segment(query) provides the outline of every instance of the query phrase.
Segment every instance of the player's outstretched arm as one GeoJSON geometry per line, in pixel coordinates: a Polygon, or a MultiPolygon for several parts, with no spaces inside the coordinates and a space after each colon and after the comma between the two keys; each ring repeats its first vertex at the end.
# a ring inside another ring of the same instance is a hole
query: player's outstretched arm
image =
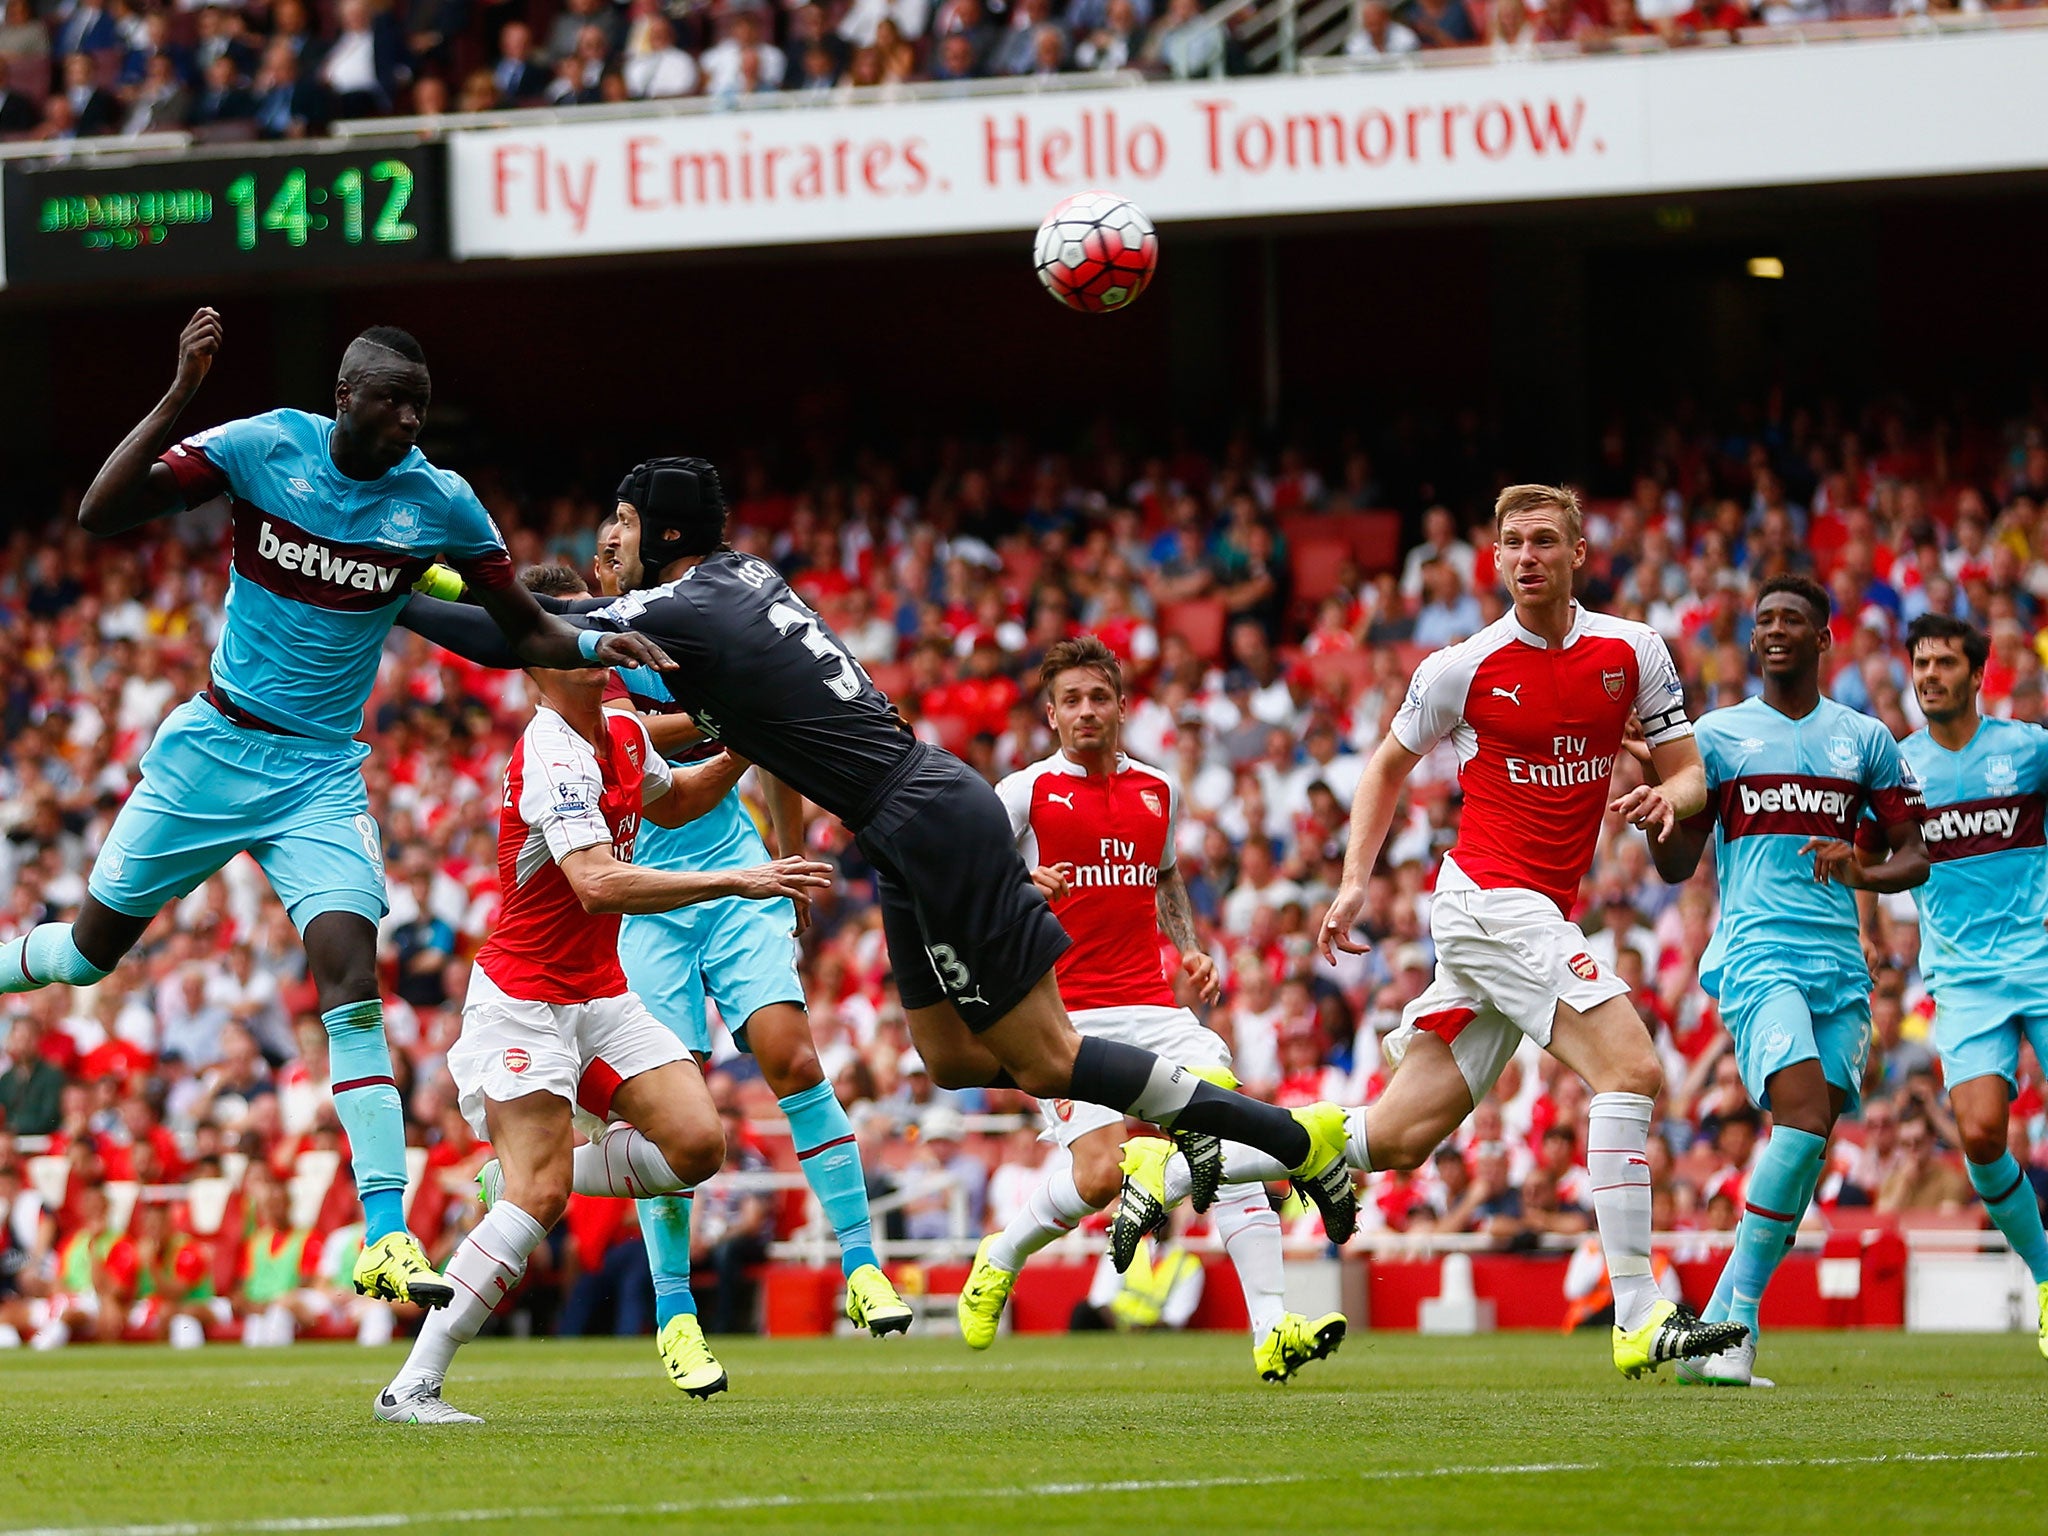
{"type": "Polygon", "coordinates": [[[727,751],[698,763],[670,769],[670,788],[657,798],[643,802],[643,814],[646,820],[658,826],[670,828],[682,826],[708,813],[732,790],[749,766],[747,760],[727,751]]]}
{"type": "Polygon", "coordinates": [[[572,670],[597,664],[612,667],[644,667],[673,671],[676,664],[656,642],[632,631],[596,627],[583,620],[548,613],[522,584],[514,583],[499,588],[478,587],[477,600],[514,650],[520,666],[572,670]]]}
{"type": "Polygon", "coordinates": [[[99,538],[114,536],[183,507],[183,495],[170,469],[158,462],[177,419],[201,385],[223,340],[219,313],[208,307],[199,309],[180,335],[177,369],[170,389],[107,458],[81,501],[78,517],[81,526],[99,538]]]}
{"type": "Polygon", "coordinates": [[[576,849],[560,858],[560,868],[585,910],[592,913],[650,914],[670,911],[699,902],[731,896],[757,900],[796,899],[830,888],[833,866],[795,857],[748,869],[706,872],[682,872],[650,869],[618,861],[608,844],[576,849]]]}
{"type": "Polygon", "coordinates": [[[1367,885],[1389,830],[1403,787],[1422,758],[1390,734],[1378,747],[1361,775],[1354,796],[1342,882],[1318,935],[1318,948],[1327,962],[1335,964],[1336,952],[1365,953],[1371,946],[1352,933],[1365,904],[1367,885]]]}
{"type": "Polygon", "coordinates": [[[586,660],[578,647],[584,628],[575,620],[556,617],[543,611],[522,585],[505,589],[504,595],[518,594],[532,605],[532,620],[537,624],[558,626],[567,643],[567,659],[561,659],[559,636],[541,640],[551,659],[535,659],[521,650],[479,591],[484,608],[414,593],[400,610],[396,623],[475,665],[497,670],[515,670],[528,666],[575,669],[595,664],[631,666],[644,665],[672,669],[674,662],[643,636],[596,630],[595,654],[586,660]],[[612,659],[622,642],[630,642],[630,659],[612,659]]]}

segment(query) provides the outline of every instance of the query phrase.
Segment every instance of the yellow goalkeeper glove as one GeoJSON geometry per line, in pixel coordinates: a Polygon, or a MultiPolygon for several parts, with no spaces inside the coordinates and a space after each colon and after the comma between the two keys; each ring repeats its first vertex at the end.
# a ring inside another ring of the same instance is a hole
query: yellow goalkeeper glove
{"type": "Polygon", "coordinates": [[[445,564],[435,563],[430,566],[413,585],[413,592],[448,601],[457,601],[462,597],[466,588],[465,581],[459,573],[445,564]]]}

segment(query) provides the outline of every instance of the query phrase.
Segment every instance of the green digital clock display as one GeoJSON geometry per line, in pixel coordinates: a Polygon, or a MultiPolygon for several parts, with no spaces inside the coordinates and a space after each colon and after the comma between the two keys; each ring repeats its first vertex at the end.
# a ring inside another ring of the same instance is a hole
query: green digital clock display
{"type": "Polygon", "coordinates": [[[0,169],[0,202],[4,202],[6,280],[9,285],[129,282],[149,277],[210,277],[244,273],[332,270],[440,261],[447,253],[444,158],[439,144],[394,151],[179,159],[101,167],[22,168],[18,162],[0,169]]]}

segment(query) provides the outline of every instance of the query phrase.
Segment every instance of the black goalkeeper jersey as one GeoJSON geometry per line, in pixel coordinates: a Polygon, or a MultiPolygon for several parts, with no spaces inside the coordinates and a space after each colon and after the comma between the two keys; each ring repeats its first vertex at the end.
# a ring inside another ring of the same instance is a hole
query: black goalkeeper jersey
{"type": "Polygon", "coordinates": [[[672,582],[596,605],[576,603],[577,621],[588,627],[635,631],[656,642],[678,662],[677,669],[660,675],[672,696],[711,739],[723,742],[851,826],[873,813],[874,796],[917,745],[891,704],[832,632],[770,565],[750,555],[720,550],[672,582]]]}

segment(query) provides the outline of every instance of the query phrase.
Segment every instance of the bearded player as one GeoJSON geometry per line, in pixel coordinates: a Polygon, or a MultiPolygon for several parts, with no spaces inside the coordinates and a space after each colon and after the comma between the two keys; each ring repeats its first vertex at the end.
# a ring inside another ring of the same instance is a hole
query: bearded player
{"type": "Polygon", "coordinates": [[[1697,729],[1712,799],[1709,809],[1651,846],[1658,873],[1674,884],[1690,878],[1710,837],[1720,893],[1720,915],[1699,967],[1701,987],[1718,1001],[1750,1097],[1772,1114],[1773,1132],[1746,1183],[1736,1240],[1704,1316],[1743,1326],[1742,1340],[1679,1372],[1687,1384],[1770,1387],[1754,1370],[1759,1303],[1818,1187],[1834,1121],[1858,1101],[1871,1036],[1870,976],[1862,945],[1856,892],[1897,893],[1924,883],[1930,867],[1919,823],[1925,807],[1913,776],[1884,725],[1821,694],[1821,660],[1830,647],[1831,604],[1824,588],[1806,576],[1780,575],[1761,584],[1750,642],[1764,683],[1762,695],[1702,717],[1697,729]],[[1888,849],[1882,861],[1865,866],[1852,844],[1867,813],[1888,849]]]}
{"type": "MultiPolygon", "coordinates": [[[[724,755],[691,769],[670,770],[636,715],[603,710],[607,668],[528,672],[540,702],[505,771],[499,843],[501,914],[472,971],[460,1038],[447,1057],[460,1108],[476,1133],[493,1145],[497,1168],[486,1213],[446,1265],[456,1298],[426,1322],[403,1369],[372,1405],[378,1419],[415,1425],[482,1422],[442,1401],[442,1385],[457,1348],[474,1337],[497,1303],[515,1287],[531,1253],[562,1214],[571,1192],[627,1197],[676,1191],[712,1176],[725,1154],[718,1116],[695,1060],[628,987],[617,956],[621,913],[653,913],[728,896],[765,902],[796,897],[829,885],[829,866],[788,859],[751,869],[698,873],[637,868],[630,860],[641,821],[675,827],[719,804],[744,767],[724,755]],[[580,1109],[597,1139],[576,1148],[572,1133],[580,1109]]],[[[562,585],[545,567],[526,579],[542,587],[562,585]]]]}
{"type": "MultiPolygon", "coordinates": [[[[578,635],[518,585],[498,530],[466,482],[430,464],[416,446],[432,388],[422,349],[405,331],[377,326],[356,337],[340,361],[333,418],[288,409],[223,424],[166,448],[177,419],[198,391],[224,341],[219,314],[201,308],[182,331],[173,386],[107,458],[80,504],[79,523],[98,537],[115,537],[157,517],[226,497],[234,538],[224,629],[211,657],[209,686],[166,717],[97,858],[75,923],[44,923],[0,949],[0,994],[100,981],[136,943],[165,904],[183,897],[244,850],[259,864],[301,935],[330,1045],[335,1106],[347,1139],[367,1232],[352,1278],[358,1293],[438,1307],[451,1295],[404,1224],[405,1127],[384,1030],[376,963],[376,926],[387,910],[380,835],[359,768],[370,749],[356,738],[390,627],[414,584],[439,554],[464,572],[517,665],[578,665],[578,635]]],[[[632,636],[598,655],[626,665],[667,660],[632,636]]]]}
{"type": "MultiPolygon", "coordinates": [[[[2048,1243],[2033,1187],[2009,1148],[2009,1116],[2024,1038],[2048,1064],[2048,862],[2044,862],[2044,810],[2048,810],[2048,733],[2033,725],[1982,716],[1977,703],[1990,650],[1986,634],[1953,617],[1926,613],[1905,632],[1915,694],[1929,723],[1899,744],[1925,798],[1922,828],[1931,868],[1925,884],[1913,891],[1921,919],[1921,962],[1935,1001],[1934,1037],[1972,1185],[2037,1286],[2039,1348],[2048,1356],[2048,1243]]],[[[1875,898],[1858,897],[1867,911],[1875,898]]]]}
{"type": "Polygon", "coordinates": [[[1632,1378],[1670,1360],[1712,1354],[1745,1336],[1740,1324],[1705,1324],[1659,1291],[1650,1266],[1651,1193],[1645,1149],[1662,1074],[1649,1032],[1630,1004],[1627,983],[1594,962],[1583,932],[1568,917],[1596,847],[1626,726],[1637,716],[1661,782],[1632,790],[1610,807],[1659,838],[1705,805],[1706,783],[1676,671],[1663,640],[1646,625],[1590,612],[1573,599],[1573,577],[1587,557],[1581,509],[1569,488],[1521,484],[1502,491],[1495,508],[1499,568],[1514,598],[1511,611],[1473,637],[1425,658],[1357,789],[1341,887],[1318,936],[1325,957],[1369,948],[1352,933],[1405,782],[1423,756],[1448,739],[1457,755],[1465,803],[1457,842],[1442,864],[1430,916],[1438,963],[1432,984],[1403,1013],[1399,1068],[1377,1104],[1351,1111],[1348,1159],[1354,1167],[1413,1169],[1482,1101],[1526,1035],[1591,1086],[1588,1162],[1597,1223],[1615,1298],[1614,1365],[1632,1378]]]}
{"type": "MultiPolygon", "coordinates": [[[[873,1245],[865,1172],[850,1121],[819,1064],[797,966],[796,936],[807,905],[728,898],[626,919],[620,935],[620,956],[628,982],[702,1064],[712,1048],[706,1001],[715,1002],[736,1043],[753,1056],[789,1123],[798,1161],[840,1245],[848,1317],[878,1336],[906,1331],[913,1315],[881,1270],[873,1245]]],[[[691,1289],[690,1196],[686,1193],[641,1199],[639,1217],[654,1281],[658,1348],[671,1378],[684,1392],[701,1397],[726,1388],[727,1374],[704,1340],[691,1289]]],[[[706,814],[677,827],[644,830],[634,858],[643,868],[717,871],[763,863],[770,855],[735,787],[706,814]]],[[[638,712],[658,750],[679,761],[705,746],[694,722],[675,705],[661,673],[640,667],[617,672],[618,696],[606,705],[638,712]]],[[[628,506],[600,528],[596,570],[602,592],[612,598],[645,585],[638,515],[628,506]]],[[[764,773],[761,777],[779,850],[796,855],[803,847],[801,798],[764,773]]]]}
{"type": "MultiPolygon", "coordinates": [[[[702,459],[660,459],[636,466],[616,498],[639,522],[643,565],[661,584],[608,603],[567,605],[594,651],[603,635],[631,631],[657,643],[678,665],[665,681],[709,738],[724,741],[846,825],[876,875],[885,935],[914,1044],[944,1086],[1013,1086],[1039,1098],[1078,1098],[1137,1115],[1174,1133],[1204,1177],[1214,1177],[1220,1137],[1267,1152],[1315,1198],[1333,1235],[1356,1226],[1356,1194],[1343,1163],[1344,1112],[1333,1104],[1288,1111],[1227,1091],[1133,1045],[1076,1034],[1060,1000],[1052,968],[1070,943],[1014,847],[1007,814],[991,788],[957,757],[919,741],[832,632],[771,566],[725,543],[726,509],[716,470],[702,459]]],[[[415,597],[405,620],[415,630],[480,664],[504,667],[511,658],[492,628],[460,605],[415,597]]]]}
{"type": "MultiPolygon", "coordinates": [[[[1126,1040],[1234,1088],[1226,1044],[1179,1003],[1162,971],[1157,936],[1162,930],[1180,953],[1183,971],[1206,1001],[1221,996],[1215,965],[1201,947],[1174,850],[1179,794],[1170,778],[1120,751],[1125,699],[1121,665],[1099,638],[1085,636],[1051,646],[1038,674],[1060,751],[997,784],[1020,851],[1075,942],[1056,966],[1060,995],[1081,1035],[1126,1040]]],[[[1107,1107],[1061,1099],[1040,1102],[1048,1136],[1069,1152],[1005,1229],[984,1239],[957,1306],[963,1337],[976,1350],[992,1345],[1005,1302],[1027,1258],[1109,1204],[1119,1188],[1124,1115],[1107,1107]]],[[[1213,1223],[1239,1274],[1251,1320],[1254,1362],[1263,1380],[1279,1382],[1341,1345],[1347,1323],[1340,1312],[1312,1322],[1285,1309],[1280,1223],[1260,1183],[1230,1185],[1214,1203],[1213,1223]]]]}

